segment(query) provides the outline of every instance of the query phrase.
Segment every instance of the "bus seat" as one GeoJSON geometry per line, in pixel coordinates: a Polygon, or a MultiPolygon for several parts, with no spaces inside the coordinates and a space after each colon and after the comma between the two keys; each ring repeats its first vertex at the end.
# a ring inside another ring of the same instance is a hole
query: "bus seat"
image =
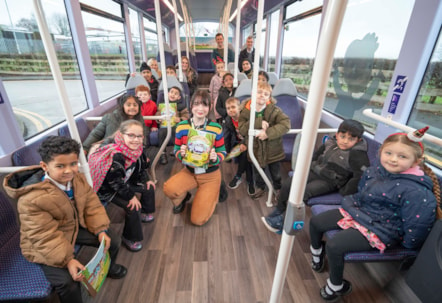
{"type": "Polygon", "coordinates": [[[244,74],[246,73],[239,72],[238,75],[238,83],[240,83],[244,80],[248,79],[246,75],[244,74]]]}
{"type": "Polygon", "coordinates": [[[16,220],[16,214],[11,204],[4,193],[0,192],[0,225],[1,223],[0,233],[0,301],[18,301],[41,300],[48,299],[52,292],[52,286],[46,278],[40,266],[35,263],[31,263],[24,258],[20,249],[20,236],[19,227],[16,220]]]}
{"type": "MultiPolygon", "coordinates": [[[[79,118],[75,120],[76,124],[80,137],[81,142],[84,142],[90,132],[90,130],[88,126],[86,121],[82,118],[79,118]]],[[[59,136],[63,136],[71,138],[71,137],[67,123],[65,125],[59,128],[58,133],[59,136]]]]}
{"type": "Polygon", "coordinates": [[[252,83],[251,79],[247,79],[242,80],[238,86],[235,92],[235,97],[239,99],[241,102],[245,100],[250,98],[251,96],[252,87],[252,83]]]}
{"type": "MultiPolygon", "coordinates": [[[[172,51],[169,46],[168,44],[164,43],[164,52],[165,62],[166,66],[170,65],[174,65],[174,63],[172,51]]],[[[157,57],[157,61],[160,62],[161,62],[160,54],[158,53],[157,57]]]]}
{"type": "MultiPolygon", "coordinates": [[[[289,116],[291,123],[291,129],[302,129],[302,121],[303,117],[300,105],[297,98],[297,91],[295,86],[291,79],[287,78],[283,78],[278,80],[272,93],[273,98],[275,98],[277,102],[276,105],[281,108],[286,115],[289,116]]],[[[283,138],[283,144],[284,152],[286,156],[285,161],[291,161],[296,134],[286,134],[283,138]]]]}
{"type": "Polygon", "coordinates": [[[197,52],[196,54],[196,58],[198,63],[197,68],[198,73],[214,73],[215,71],[211,60],[211,56],[212,52],[197,52]]]}
{"type": "Polygon", "coordinates": [[[40,138],[40,139],[13,152],[11,158],[12,158],[12,162],[14,166],[26,166],[37,165],[41,162],[41,158],[38,152],[38,149],[41,144],[45,138],[44,137],[40,138]]]}
{"type": "Polygon", "coordinates": [[[159,80],[159,76],[156,70],[152,69],[151,68],[152,75],[156,78],[154,79],[159,80]]]}
{"type": "Polygon", "coordinates": [[[228,65],[228,72],[232,73],[233,75],[235,67],[234,62],[229,62],[228,65]]]}
{"type": "Polygon", "coordinates": [[[139,85],[144,85],[150,88],[150,86],[146,80],[143,76],[139,74],[135,74],[134,76],[129,76],[125,86],[127,93],[131,95],[135,95],[135,88],[139,85]]]}
{"type": "Polygon", "coordinates": [[[269,79],[268,83],[273,87],[274,87],[279,79],[278,75],[274,72],[268,72],[269,79]]]}

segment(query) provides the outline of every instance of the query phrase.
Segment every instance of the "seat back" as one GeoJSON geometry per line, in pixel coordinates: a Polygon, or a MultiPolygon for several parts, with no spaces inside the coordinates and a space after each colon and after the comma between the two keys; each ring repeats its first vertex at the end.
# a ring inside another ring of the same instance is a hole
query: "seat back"
{"type": "MultiPolygon", "coordinates": [[[[169,90],[172,87],[176,86],[176,87],[180,88],[180,89],[182,93],[182,102],[185,102],[186,98],[185,98],[183,85],[178,81],[177,77],[171,76],[167,76],[167,82],[169,90]]],[[[161,81],[158,88],[157,104],[164,103],[164,94],[163,81],[161,81]]]]}
{"type": "Polygon", "coordinates": [[[149,84],[143,76],[139,74],[135,74],[134,76],[130,76],[128,79],[125,87],[128,94],[133,95],[135,95],[135,88],[139,85],[144,85],[148,87],[150,90],[150,86],[149,84]]]}
{"type": "Polygon", "coordinates": [[[12,153],[12,162],[14,166],[24,166],[37,165],[41,162],[41,158],[38,152],[38,149],[41,144],[45,138],[40,138],[40,139],[30,144],[23,147],[12,153]]]}
{"type": "MultiPolygon", "coordinates": [[[[168,44],[165,43],[163,44],[164,48],[165,66],[172,65],[174,65],[173,53],[168,44]]],[[[157,61],[160,62],[161,62],[160,54],[158,52],[157,57],[157,61]]]]}
{"type": "Polygon", "coordinates": [[[233,75],[235,67],[234,62],[229,62],[228,65],[228,72],[232,73],[233,75]]]}
{"type": "Polygon", "coordinates": [[[241,102],[251,97],[252,87],[252,83],[251,79],[247,79],[242,80],[238,86],[235,92],[235,97],[239,99],[241,102]]]}
{"type": "Polygon", "coordinates": [[[196,58],[198,63],[197,65],[197,69],[198,73],[214,73],[215,71],[215,69],[212,63],[211,58],[211,52],[197,52],[196,54],[196,58]]]}
{"type": "MultiPolygon", "coordinates": [[[[276,105],[281,108],[286,115],[290,118],[291,124],[291,129],[302,129],[302,120],[303,118],[300,105],[297,96],[297,91],[295,86],[291,79],[283,78],[278,80],[272,93],[273,98],[275,98],[277,102],[276,105]]],[[[283,138],[283,144],[284,152],[286,156],[285,160],[290,161],[292,157],[294,143],[296,136],[295,134],[286,134],[283,138]]]]}
{"type": "Polygon", "coordinates": [[[268,83],[273,87],[274,87],[279,79],[278,75],[274,72],[268,72],[269,79],[268,83]]]}
{"type": "Polygon", "coordinates": [[[239,72],[238,75],[238,83],[240,83],[244,80],[248,79],[246,75],[244,74],[246,73],[239,72]]]}
{"type": "MultiPolygon", "coordinates": [[[[80,137],[81,142],[85,141],[90,132],[90,130],[88,126],[86,121],[82,118],[79,118],[75,120],[76,124],[80,137]]],[[[67,124],[61,127],[60,127],[58,131],[58,135],[61,136],[72,138],[67,124]]]]}

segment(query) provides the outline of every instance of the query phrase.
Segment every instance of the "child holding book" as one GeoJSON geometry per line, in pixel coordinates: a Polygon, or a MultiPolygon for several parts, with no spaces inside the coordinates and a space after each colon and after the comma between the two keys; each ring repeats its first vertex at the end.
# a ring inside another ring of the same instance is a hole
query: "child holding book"
{"type": "MultiPolygon", "coordinates": [[[[182,97],[180,88],[174,86],[169,89],[168,94],[170,109],[172,115],[171,122],[172,133],[171,137],[174,141],[175,135],[176,124],[182,121],[189,119],[189,112],[184,102],[180,102],[182,97]]],[[[160,125],[159,132],[159,144],[162,145],[165,140],[167,136],[167,125],[166,120],[159,120],[160,125]]],[[[166,113],[165,103],[159,103],[158,108],[157,115],[165,115],[166,113]]],[[[160,164],[164,165],[168,163],[166,152],[164,151],[160,157],[160,164]]]]}
{"type": "Polygon", "coordinates": [[[187,165],[180,171],[164,183],[163,190],[166,196],[170,198],[174,206],[172,211],[176,214],[180,213],[184,210],[186,202],[191,198],[190,190],[197,188],[191,211],[191,222],[196,225],[203,225],[210,219],[215,209],[219,196],[221,180],[221,173],[219,167],[226,154],[222,128],[219,124],[212,121],[207,118],[211,104],[209,94],[203,90],[197,90],[192,97],[191,104],[192,118],[179,123],[176,132],[174,151],[176,157],[181,163],[185,159],[187,151],[189,147],[189,133],[196,131],[200,131],[208,137],[212,137],[212,142],[206,146],[201,146],[202,149],[208,149],[206,154],[207,158],[207,162],[203,165],[198,167],[187,165]]]}
{"type": "Polygon", "coordinates": [[[77,303],[82,301],[80,281],[85,277],[79,271],[86,269],[74,256],[74,244],[86,245],[98,247],[103,239],[105,240],[105,250],[109,251],[111,262],[108,277],[116,279],[123,278],[128,270],[123,266],[115,263],[121,240],[118,234],[109,228],[110,221],[102,204],[83,174],[79,173],[78,164],[80,146],[75,140],[60,136],[50,136],[43,141],[38,151],[42,159],[39,166],[34,166],[23,169],[6,176],[4,180],[4,187],[9,196],[18,200],[18,210],[20,221],[20,246],[24,257],[29,261],[39,264],[48,280],[54,288],[62,303],[77,303]]]}

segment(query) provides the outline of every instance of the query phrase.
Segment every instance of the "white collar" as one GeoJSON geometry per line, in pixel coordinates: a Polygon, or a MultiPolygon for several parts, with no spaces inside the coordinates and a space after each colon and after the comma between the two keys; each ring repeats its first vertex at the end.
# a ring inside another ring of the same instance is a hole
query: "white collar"
{"type": "Polygon", "coordinates": [[[47,172],[45,172],[45,174],[44,179],[48,179],[52,182],[59,188],[64,191],[68,191],[71,190],[72,186],[72,182],[70,180],[66,186],[56,181],[47,174],[47,172]]]}

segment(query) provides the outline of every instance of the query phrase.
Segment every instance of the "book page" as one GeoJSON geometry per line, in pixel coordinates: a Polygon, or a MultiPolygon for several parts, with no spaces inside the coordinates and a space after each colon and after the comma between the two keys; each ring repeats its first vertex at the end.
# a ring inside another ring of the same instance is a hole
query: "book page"
{"type": "Polygon", "coordinates": [[[200,130],[189,129],[188,135],[187,148],[186,153],[182,161],[185,164],[195,168],[200,168],[207,169],[208,167],[210,152],[214,144],[215,138],[215,134],[200,130]]]}
{"type": "MultiPolygon", "coordinates": [[[[171,127],[175,126],[177,124],[175,121],[175,119],[177,111],[177,104],[175,103],[169,103],[169,111],[171,118],[170,123],[171,127]]],[[[163,116],[167,114],[166,109],[166,104],[164,103],[160,103],[158,106],[161,115],[163,116]]],[[[162,120],[161,119],[160,127],[163,128],[167,128],[167,123],[166,119],[162,120]]]]}

